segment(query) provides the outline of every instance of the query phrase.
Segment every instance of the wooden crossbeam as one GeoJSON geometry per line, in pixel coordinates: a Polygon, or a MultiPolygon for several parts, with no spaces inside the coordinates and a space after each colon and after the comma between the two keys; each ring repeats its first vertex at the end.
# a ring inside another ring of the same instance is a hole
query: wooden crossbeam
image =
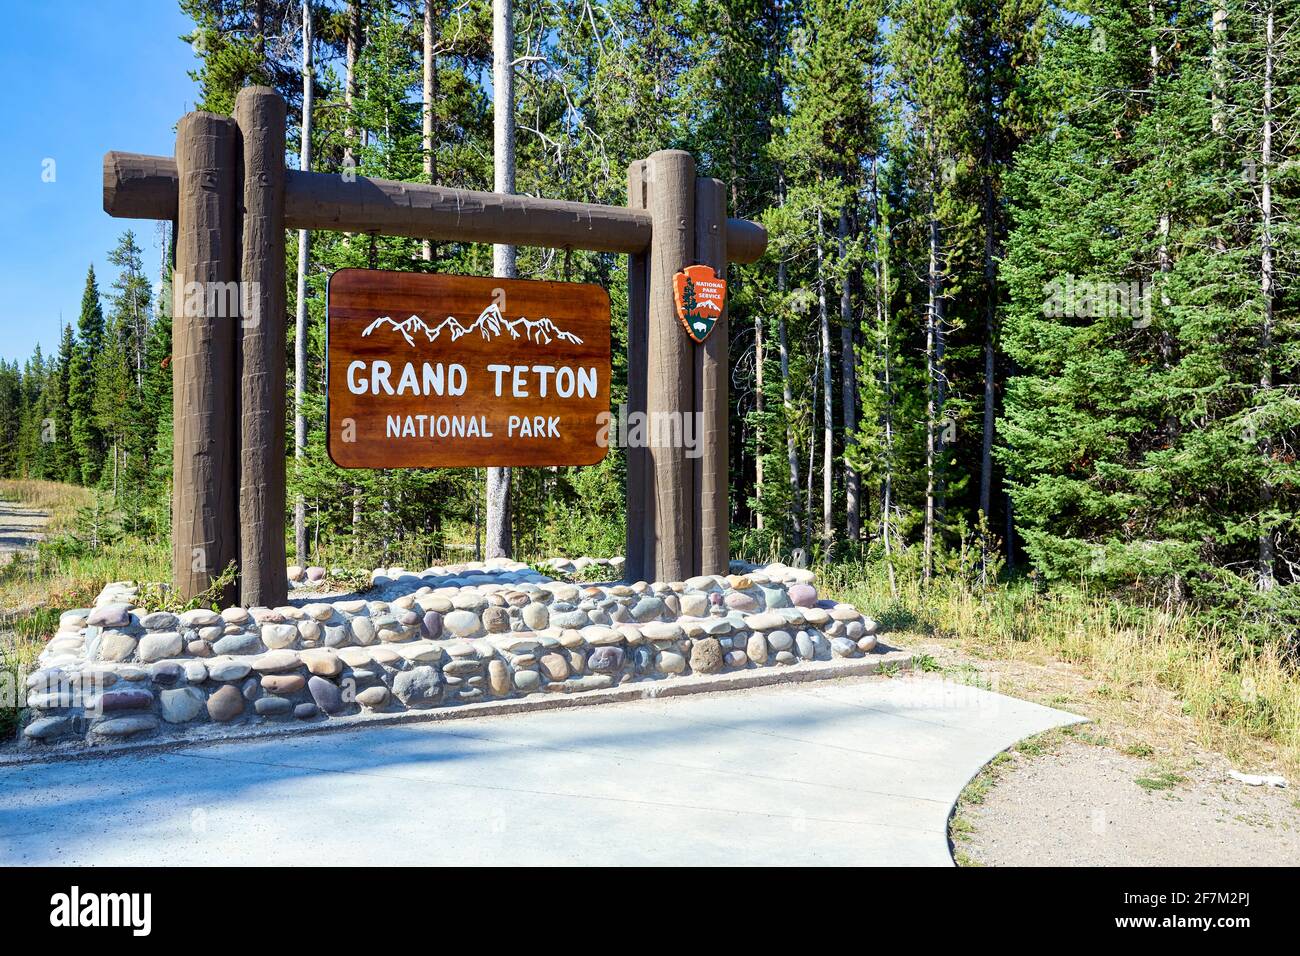
{"type": "MultiPolygon", "coordinates": [[[[652,217],[646,210],[465,190],[339,174],[285,170],[284,227],[290,229],[329,230],[450,241],[500,243],[633,254],[646,253],[652,238],[652,217]]],[[[117,218],[175,220],[177,211],[178,183],[174,159],[112,151],[104,156],[104,210],[117,218]]],[[[726,247],[730,262],[755,262],[766,251],[767,231],[758,223],[734,218],[727,220],[726,247]]]]}

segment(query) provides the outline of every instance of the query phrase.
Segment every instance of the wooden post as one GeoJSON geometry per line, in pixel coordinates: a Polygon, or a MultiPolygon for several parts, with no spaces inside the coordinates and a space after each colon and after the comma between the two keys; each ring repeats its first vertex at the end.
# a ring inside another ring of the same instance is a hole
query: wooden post
{"type": "MultiPolygon", "coordinates": [[[[633,415],[644,415],[646,404],[649,257],[647,252],[628,254],[628,316],[627,339],[628,372],[626,412],[628,422],[636,421],[633,415]]],[[[650,482],[648,471],[650,463],[647,448],[629,443],[625,446],[626,469],[626,540],[624,577],[633,583],[654,575],[646,563],[648,541],[653,537],[648,526],[646,502],[650,482]]],[[[628,209],[644,211],[647,203],[646,160],[637,160],[630,164],[628,171],[628,209]]]]}
{"type": "Polygon", "coordinates": [[[673,150],[656,151],[647,161],[648,204],[652,219],[649,283],[648,359],[646,396],[652,488],[646,502],[651,511],[646,522],[653,528],[652,553],[645,569],[654,580],[680,581],[697,573],[698,553],[694,548],[698,501],[694,486],[694,465],[686,455],[679,427],[668,428],[669,422],[681,423],[696,410],[693,347],[677,316],[673,292],[673,276],[692,262],[695,243],[695,162],[688,152],[673,150]]]}
{"type": "Polygon", "coordinates": [[[236,415],[239,425],[239,476],[240,602],[245,606],[279,606],[287,601],[285,538],[285,312],[286,304],[284,202],[285,102],[268,87],[246,87],[238,93],[234,115],[243,139],[243,201],[241,285],[242,317],[237,358],[236,415]]]}
{"type": "MultiPolygon", "coordinates": [[[[697,407],[701,429],[697,436],[702,454],[694,460],[699,508],[699,527],[697,533],[699,556],[698,574],[727,574],[729,569],[729,435],[728,387],[730,371],[728,315],[725,308],[703,345],[695,345],[697,407]]],[[[719,277],[726,278],[726,186],[718,179],[698,178],[696,185],[695,210],[695,258],[698,263],[713,267],[719,277]]]]}
{"type": "MultiPolygon", "coordinates": [[[[178,195],[173,320],[174,443],[172,521],[173,586],[176,596],[186,600],[202,593],[239,553],[236,519],[237,474],[234,419],[235,345],[238,322],[238,220],[236,202],[238,175],[238,130],[233,119],[204,112],[189,113],[179,121],[176,144],[178,195]]],[[[233,586],[218,599],[232,603],[236,594],[233,586]]]]}

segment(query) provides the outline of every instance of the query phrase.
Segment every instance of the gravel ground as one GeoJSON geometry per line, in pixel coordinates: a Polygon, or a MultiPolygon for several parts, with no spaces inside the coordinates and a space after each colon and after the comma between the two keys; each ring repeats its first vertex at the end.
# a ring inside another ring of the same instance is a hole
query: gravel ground
{"type": "Polygon", "coordinates": [[[1249,787],[1226,776],[1226,765],[1212,755],[1186,772],[1169,775],[1151,762],[1104,747],[1065,739],[1047,752],[1033,756],[1017,755],[997,767],[995,782],[979,804],[964,804],[957,816],[974,828],[956,839],[956,852],[976,864],[1015,866],[1300,866],[1300,802],[1293,788],[1249,787]],[[1156,789],[1139,786],[1140,778],[1156,789]]]}

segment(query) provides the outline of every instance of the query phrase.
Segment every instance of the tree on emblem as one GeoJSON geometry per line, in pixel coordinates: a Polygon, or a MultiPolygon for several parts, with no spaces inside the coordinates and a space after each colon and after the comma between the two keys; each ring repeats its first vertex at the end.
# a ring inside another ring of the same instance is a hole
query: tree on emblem
{"type": "Polygon", "coordinates": [[[700,334],[706,332],[708,327],[698,310],[698,304],[695,293],[695,288],[693,280],[688,274],[686,278],[683,294],[683,318],[700,334]]]}

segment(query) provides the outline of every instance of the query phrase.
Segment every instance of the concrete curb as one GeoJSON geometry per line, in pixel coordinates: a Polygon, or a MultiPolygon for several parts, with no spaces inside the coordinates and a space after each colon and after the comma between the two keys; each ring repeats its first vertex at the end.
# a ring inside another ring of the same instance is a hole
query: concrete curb
{"type": "Polygon", "coordinates": [[[1072,715],[1075,720],[1062,723],[1046,729],[1036,731],[1014,741],[993,754],[964,781],[949,805],[944,826],[944,834],[947,844],[948,853],[953,867],[960,867],[956,859],[957,845],[953,838],[952,827],[962,797],[971,784],[985,772],[997,757],[1012,750],[1025,740],[1068,727],[1073,727],[1093,723],[1093,719],[1085,716],[1072,715]]]}

